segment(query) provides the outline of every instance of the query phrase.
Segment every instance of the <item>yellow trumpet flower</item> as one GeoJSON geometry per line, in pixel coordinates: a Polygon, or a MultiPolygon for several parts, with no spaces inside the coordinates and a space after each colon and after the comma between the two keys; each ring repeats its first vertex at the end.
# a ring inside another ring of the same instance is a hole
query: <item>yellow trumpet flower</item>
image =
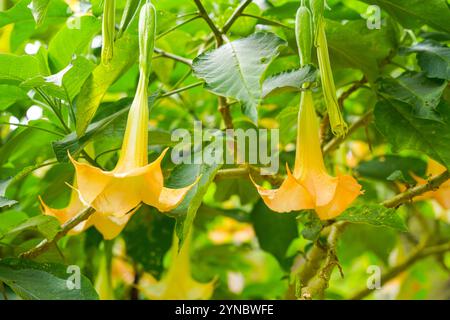
{"type": "Polygon", "coordinates": [[[122,217],[135,208],[142,202],[156,208],[161,212],[170,211],[180,203],[192,185],[179,189],[172,189],[164,187],[164,180],[161,168],[161,162],[168,149],[164,150],[162,154],[153,162],[148,164],[147,154],[148,142],[148,124],[147,79],[141,76],[135,98],[130,109],[123,143],[117,165],[112,171],[104,171],[88,164],[79,162],[70,158],[75,167],[79,193],[83,203],[92,207],[99,212],[106,212],[118,217],[122,217]]]}
{"type": "MultiPolygon", "coordinates": [[[[93,226],[103,235],[104,239],[109,240],[114,238],[121,232],[135,212],[136,210],[133,211],[122,217],[117,217],[107,214],[96,212],[93,213],[87,220],[80,223],[75,227],[69,231],[68,235],[75,235],[80,233],[93,226]]],[[[55,209],[47,206],[41,198],[39,198],[45,215],[53,216],[59,221],[61,225],[65,223],[77,215],[77,214],[88,207],[80,201],[78,190],[73,190],[69,204],[65,209],[55,209]]]]}
{"type": "Polygon", "coordinates": [[[190,261],[189,257],[190,247],[190,237],[187,238],[180,252],[178,252],[178,239],[174,236],[174,242],[171,250],[172,258],[171,256],[170,266],[167,272],[160,281],[155,283],[141,286],[142,293],[150,299],[159,300],[205,300],[210,298],[213,295],[215,279],[207,283],[201,283],[192,278],[190,268],[190,261]]]}
{"type": "Polygon", "coordinates": [[[70,158],[75,167],[80,198],[84,204],[90,206],[99,212],[111,214],[117,217],[122,217],[135,208],[142,202],[156,208],[161,212],[167,212],[178,206],[192,185],[179,189],[172,189],[164,187],[164,181],[161,164],[167,149],[153,162],[148,165],[148,124],[149,120],[148,101],[148,79],[150,72],[149,66],[153,52],[154,38],[156,27],[156,14],[155,9],[151,3],[147,2],[141,9],[139,21],[139,44],[140,52],[139,59],[140,75],[136,93],[129,112],[126,129],[118,163],[112,171],[105,171],[85,163],[81,163],[70,158]]]}
{"type": "Polygon", "coordinates": [[[287,212],[313,208],[322,220],[331,219],[342,213],[361,193],[361,187],[353,177],[346,175],[340,175],[334,178],[328,174],[324,163],[320,143],[318,119],[315,112],[311,90],[306,90],[302,94],[299,113],[297,143],[294,172],[292,174],[287,166],[287,178],[278,189],[269,190],[255,184],[263,200],[270,209],[277,212],[287,212]]]}

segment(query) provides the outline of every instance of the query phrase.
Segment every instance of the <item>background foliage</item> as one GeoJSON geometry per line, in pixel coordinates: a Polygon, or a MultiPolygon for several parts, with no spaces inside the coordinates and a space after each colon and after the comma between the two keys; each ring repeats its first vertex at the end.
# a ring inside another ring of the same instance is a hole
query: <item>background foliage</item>
{"type": "MultiPolygon", "coordinates": [[[[258,178],[258,166],[227,166],[188,165],[174,166],[167,157],[163,164],[169,186],[187,185],[201,173],[202,179],[176,210],[165,215],[143,205],[110,249],[94,228],[78,236],[65,237],[32,261],[17,257],[44,239],[52,240],[61,229],[55,219],[42,215],[38,195],[53,208],[66,206],[74,171],[67,158],[67,151],[105,169],[113,169],[122,140],[127,112],[134,94],[138,77],[137,59],[138,49],[136,17],[115,43],[114,57],[109,66],[100,65],[102,1],[0,0],[0,285],[3,297],[33,299],[96,299],[99,285],[104,256],[111,258],[113,297],[121,299],[147,298],[138,288],[145,281],[157,281],[170,263],[165,257],[171,246],[173,228],[182,237],[195,227],[191,258],[193,278],[203,282],[217,278],[213,299],[269,299],[295,298],[295,279],[290,281],[290,271],[312,271],[325,284],[318,297],[339,299],[360,298],[450,299],[450,212],[428,198],[412,202],[410,194],[400,193],[417,185],[417,176],[428,180],[427,165],[430,158],[450,168],[450,48],[450,9],[446,0],[328,0],[326,29],[339,100],[351,129],[346,139],[334,139],[327,125],[320,89],[314,93],[321,118],[324,151],[330,171],[353,173],[366,191],[337,221],[348,225],[334,239],[326,233],[329,226],[319,221],[311,211],[277,215],[264,205],[247,176],[250,171],[258,178]],[[80,291],[65,290],[66,265],[79,265],[83,273],[80,291]],[[383,275],[383,290],[366,291],[369,265],[379,266],[383,275]],[[367,6],[376,4],[381,10],[381,25],[378,30],[367,27],[367,6]],[[327,267],[325,277],[312,263],[319,260],[327,267]]],[[[200,120],[206,128],[280,128],[280,162],[293,166],[299,93],[302,82],[317,79],[314,67],[300,69],[293,26],[299,1],[269,0],[252,1],[222,0],[187,1],[154,0],[157,11],[157,38],[150,82],[151,101],[149,149],[150,159],[172,145],[170,132],[180,127],[193,131],[193,120],[200,120]]],[[[417,190],[416,196],[437,187],[448,179],[448,175],[417,190]]],[[[118,0],[116,21],[120,21],[126,0],[118,0]]],[[[276,184],[283,171],[270,181],[276,184]]]]}

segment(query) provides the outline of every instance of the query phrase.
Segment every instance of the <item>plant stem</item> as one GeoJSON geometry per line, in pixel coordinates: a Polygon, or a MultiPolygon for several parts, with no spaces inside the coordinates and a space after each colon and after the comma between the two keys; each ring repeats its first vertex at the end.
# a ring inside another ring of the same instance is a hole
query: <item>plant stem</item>
{"type": "Polygon", "coordinates": [[[427,184],[417,186],[410,188],[403,192],[386,201],[382,202],[382,205],[389,208],[396,208],[405,203],[412,200],[415,197],[423,194],[429,191],[437,190],[444,183],[450,179],[450,172],[446,170],[445,172],[429,180],[427,184]]]}
{"type": "Polygon", "coordinates": [[[221,46],[223,43],[222,33],[220,31],[216,26],[209,16],[205,8],[201,2],[200,0],[194,0],[194,2],[199,10],[199,14],[208,25],[215,37],[217,45],[217,47],[221,46]]]}
{"type": "Polygon", "coordinates": [[[249,3],[252,3],[252,0],[245,0],[244,2],[243,0],[230,17],[226,22],[221,30],[223,34],[227,33],[230,29],[234,23],[241,15],[247,6],[251,4],[249,3]]]}
{"type": "Polygon", "coordinates": [[[202,17],[198,14],[197,15],[178,24],[161,33],[156,36],[155,40],[157,40],[168,34],[173,31],[188,23],[202,17]]]}
{"type": "Polygon", "coordinates": [[[61,226],[61,230],[51,240],[45,239],[41,242],[35,247],[30,250],[20,254],[20,258],[32,259],[38,256],[48,250],[51,246],[55,244],[72,229],[82,222],[88,219],[95,211],[93,208],[89,207],[80,212],[74,217],[65,223],[61,226]]]}
{"type": "Polygon", "coordinates": [[[19,127],[25,127],[34,129],[39,130],[52,134],[57,135],[61,137],[64,137],[65,135],[61,133],[59,133],[55,131],[50,130],[40,127],[23,124],[17,123],[19,124],[8,122],[0,122],[0,125],[13,125],[19,127]]]}
{"type": "Polygon", "coordinates": [[[269,19],[264,17],[251,14],[242,13],[241,16],[242,17],[248,17],[256,19],[267,23],[268,24],[277,26],[292,30],[294,29],[293,27],[289,26],[278,21],[269,19]]]}
{"type": "Polygon", "coordinates": [[[170,91],[162,94],[157,98],[162,98],[166,97],[179,93],[204,84],[204,82],[202,81],[200,81],[195,83],[170,91]]]}
{"type": "Polygon", "coordinates": [[[192,60],[186,58],[170,53],[164,51],[158,48],[154,48],[154,52],[159,54],[159,56],[154,56],[153,59],[155,59],[159,57],[164,57],[180,62],[189,66],[192,67],[192,60]]]}

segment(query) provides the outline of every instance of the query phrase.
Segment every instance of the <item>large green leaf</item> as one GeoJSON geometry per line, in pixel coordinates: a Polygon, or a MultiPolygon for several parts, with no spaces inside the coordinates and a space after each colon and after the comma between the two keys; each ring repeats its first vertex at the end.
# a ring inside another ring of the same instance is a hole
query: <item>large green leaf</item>
{"type": "Polygon", "coordinates": [[[163,270],[163,262],[165,254],[171,247],[173,239],[174,219],[161,214],[155,209],[147,206],[143,206],[130,221],[123,233],[123,236],[127,246],[127,254],[136,262],[141,264],[146,272],[150,272],[154,276],[158,278],[163,270]]]}
{"type": "Polygon", "coordinates": [[[414,116],[413,106],[398,100],[388,99],[383,99],[376,104],[374,112],[375,118],[375,124],[378,129],[393,146],[396,150],[406,149],[424,152],[432,158],[450,168],[450,107],[446,102],[441,102],[437,109],[442,118],[442,122],[437,122],[432,120],[420,119],[414,116]]]}
{"type": "Polygon", "coordinates": [[[388,227],[401,231],[406,231],[408,230],[404,222],[400,216],[396,213],[395,209],[386,208],[383,206],[376,204],[372,204],[368,205],[362,205],[349,208],[346,211],[336,218],[336,220],[341,221],[356,223],[361,223],[373,225],[373,226],[388,227]]]}
{"type": "Polygon", "coordinates": [[[28,219],[28,217],[24,212],[13,210],[9,210],[1,213],[0,214],[0,239],[4,237],[5,234],[28,219]]]}
{"type": "Polygon", "coordinates": [[[442,45],[437,42],[431,40],[427,40],[427,41],[413,45],[411,48],[406,49],[406,52],[416,52],[417,56],[418,62],[423,71],[431,78],[437,78],[441,79],[450,80],[450,48],[442,45]]]}
{"type": "Polygon", "coordinates": [[[210,164],[203,163],[201,164],[194,164],[198,162],[194,160],[192,164],[182,164],[176,167],[172,172],[167,182],[167,186],[173,188],[179,188],[184,187],[194,182],[199,178],[195,185],[190,189],[185,198],[178,207],[169,212],[169,215],[176,219],[176,231],[181,245],[183,244],[190,231],[197,212],[209,187],[213,181],[215,176],[222,165],[214,163],[210,164]]]}
{"type": "Polygon", "coordinates": [[[272,94],[278,93],[282,93],[288,91],[300,91],[304,83],[313,82],[316,80],[317,72],[312,66],[308,65],[300,69],[289,71],[274,75],[266,79],[263,84],[262,91],[262,97],[266,97],[272,94]]]}
{"type": "Polygon", "coordinates": [[[1,85],[0,86],[0,111],[3,111],[7,109],[12,105],[13,105],[17,102],[22,101],[30,101],[30,100],[25,91],[21,89],[16,86],[4,84],[3,84],[1,85]]]}
{"type": "Polygon", "coordinates": [[[138,40],[136,36],[126,33],[114,43],[114,56],[108,65],[101,64],[97,66],[82,87],[76,101],[76,107],[77,133],[79,136],[83,135],[95,114],[104,95],[110,86],[127,70],[137,61],[138,51],[138,40]]]}
{"type": "Polygon", "coordinates": [[[287,258],[287,252],[289,247],[293,240],[299,237],[297,226],[296,213],[286,213],[280,214],[272,211],[266,206],[262,200],[259,200],[255,206],[251,213],[251,218],[260,247],[264,250],[274,255],[283,267],[289,268],[291,260],[287,258]]]}
{"type": "Polygon", "coordinates": [[[447,81],[436,79],[430,79],[426,77],[421,73],[406,73],[397,78],[384,78],[379,82],[380,90],[384,93],[389,95],[394,98],[410,104],[414,106],[414,115],[419,118],[432,120],[441,121],[441,117],[436,111],[442,95],[447,85],[447,81]]]}
{"type": "Polygon", "coordinates": [[[77,55],[85,53],[90,44],[93,37],[98,34],[101,28],[101,21],[92,16],[84,16],[79,18],[79,27],[75,28],[71,26],[66,25],[58,31],[58,32],[52,39],[49,44],[49,58],[57,70],[60,70],[68,65],[72,61],[73,55],[77,55]]]}
{"type": "Polygon", "coordinates": [[[29,300],[96,300],[98,296],[91,283],[86,277],[80,274],[80,288],[73,287],[67,284],[73,285],[76,283],[71,281],[71,276],[77,276],[68,267],[58,264],[46,263],[42,264],[27,260],[13,259],[0,260],[0,280],[10,287],[18,296],[24,299],[29,300]]]}
{"type": "Polygon", "coordinates": [[[31,35],[36,25],[35,18],[40,19],[39,22],[43,22],[45,17],[47,17],[46,22],[56,22],[49,19],[52,18],[56,18],[59,20],[68,16],[68,6],[64,1],[56,0],[20,0],[11,8],[0,13],[0,28],[11,23],[15,23],[15,27],[20,26],[21,29],[30,29],[31,31],[27,36],[31,35]],[[36,3],[36,10],[30,10],[29,6],[31,2],[36,3]],[[34,12],[37,16],[32,16],[34,12]],[[46,1],[48,5],[44,5],[46,1]]]}
{"type": "Polygon", "coordinates": [[[19,233],[28,230],[32,230],[37,231],[49,240],[52,240],[57,233],[60,229],[60,224],[56,218],[49,216],[43,215],[39,215],[30,218],[20,224],[9,230],[5,235],[10,235],[19,233]]]}
{"type": "Polygon", "coordinates": [[[370,4],[377,5],[388,12],[393,17],[401,23],[401,24],[407,28],[412,28],[419,27],[423,24],[427,24],[433,28],[447,32],[450,32],[450,10],[446,0],[425,0],[427,1],[419,0],[361,0],[370,4]]]}
{"type": "Polygon", "coordinates": [[[88,78],[95,66],[91,61],[81,56],[78,56],[66,67],[57,73],[49,76],[43,76],[41,75],[27,80],[21,83],[21,87],[29,89],[34,88],[39,88],[51,96],[54,96],[64,100],[72,101],[75,96],[79,93],[81,87],[86,79],[88,78]]]}
{"type": "Polygon", "coordinates": [[[50,0],[32,0],[30,6],[34,20],[35,20],[37,25],[39,26],[44,20],[46,16],[47,12],[50,2],[50,0]]]}
{"type": "Polygon", "coordinates": [[[414,157],[409,157],[393,155],[385,155],[376,157],[370,160],[359,163],[355,170],[356,173],[364,177],[385,181],[392,176],[396,172],[400,171],[403,177],[408,183],[412,184],[416,183],[411,174],[422,177],[426,175],[427,164],[424,160],[414,157]]]}
{"type": "Polygon", "coordinates": [[[244,114],[254,121],[257,121],[257,108],[262,97],[262,85],[261,80],[267,68],[271,62],[278,54],[279,48],[286,43],[274,34],[260,32],[245,38],[233,41],[226,44],[217,49],[207,52],[197,57],[193,63],[193,69],[196,76],[206,81],[206,88],[211,91],[219,95],[236,99],[241,102],[244,114]]]}
{"type": "Polygon", "coordinates": [[[37,76],[45,74],[39,61],[39,60],[32,56],[26,55],[21,56],[9,54],[0,54],[0,83],[14,83],[16,84],[37,76]]]}
{"type": "Polygon", "coordinates": [[[332,66],[348,67],[362,70],[372,81],[378,76],[378,68],[380,64],[390,53],[393,49],[395,51],[398,46],[398,37],[396,29],[390,20],[386,20],[386,24],[379,29],[371,30],[367,28],[366,21],[362,20],[349,21],[343,24],[332,20],[326,20],[326,31],[331,58],[331,62],[332,66]]]}

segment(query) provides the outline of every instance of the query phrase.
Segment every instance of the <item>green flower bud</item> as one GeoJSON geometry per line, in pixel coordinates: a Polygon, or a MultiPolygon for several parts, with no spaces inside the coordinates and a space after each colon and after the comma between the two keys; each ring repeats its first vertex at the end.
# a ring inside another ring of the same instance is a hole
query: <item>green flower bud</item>
{"type": "Polygon", "coordinates": [[[156,11],[154,7],[149,0],[142,7],[140,12],[139,21],[139,48],[140,52],[139,59],[139,66],[142,73],[147,79],[150,73],[150,69],[151,61],[153,53],[156,29],[156,11]]]}
{"type": "Polygon", "coordinates": [[[329,116],[331,128],[334,135],[339,136],[344,136],[347,132],[348,127],[344,120],[338,103],[333,75],[330,62],[325,30],[325,21],[321,18],[318,29],[318,34],[316,35],[317,43],[317,53],[323,93],[329,116]]]}
{"type": "Polygon", "coordinates": [[[300,60],[300,64],[303,68],[303,66],[311,63],[312,37],[313,39],[312,27],[311,14],[309,9],[305,6],[301,5],[297,11],[296,16],[295,31],[300,60]]]}
{"type": "Polygon", "coordinates": [[[103,64],[108,64],[113,56],[113,52],[115,32],[115,0],[104,0],[104,7],[102,25],[102,36],[103,40],[102,47],[101,60],[103,64]]]}

